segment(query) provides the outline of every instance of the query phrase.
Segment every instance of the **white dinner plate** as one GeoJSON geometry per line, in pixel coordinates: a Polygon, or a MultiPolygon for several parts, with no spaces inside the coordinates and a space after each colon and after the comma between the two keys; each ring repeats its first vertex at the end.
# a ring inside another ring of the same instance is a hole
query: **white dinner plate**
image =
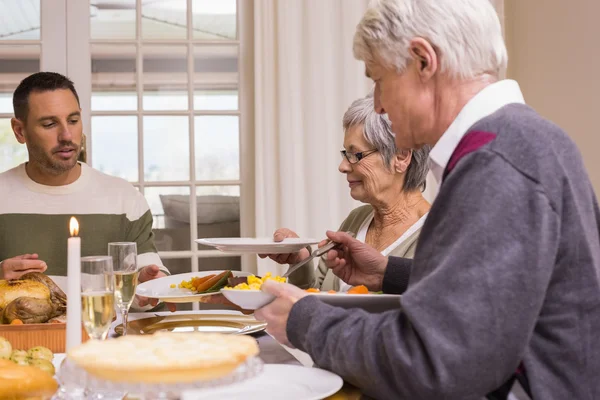
{"type": "Polygon", "coordinates": [[[401,307],[400,299],[402,295],[384,294],[349,294],[340,292],[335,294],[323,293],[310,293],[308,294],[316,296],[325,303],[334,306],[348,309],[353,308],[359,308],[372,313],[379,313],[391,310],[399,310],[401,307]]]}
{"type": "Polygon", "coordinates": [[[325,370],[294,365],[278,364],[265,364],[262,373],[255,377],[245,381],[219,388],[185,392],[180,399],[185,400],[232,399],[257,400],[271,399],[276,400],[320,400],[336,393],[343,387],[343,379],[335,374],[325,370]]]}
{"type": "MultiPolygon", "coordinates": [[[[142,296],[159,299],[166,302],[177,303],[184,303],[200,301],[201,297],[213,295],[219,293],[219,290],[213,293],[203,294],[195,294],[190,290],[177,287],[182,281],[187,281],[194,277],[202,277],[213,274],[220,274],[224,270],[216,271],[204,271],[181,274],[173,275],[145,282],[138,285],[136,289],[136,294],[142,296]],[[172,283],[176,285],[176,288],[171,288],[172,283]]],[[[232,271],[233,277],[248,276],[252,274],[240,271],[232,271]]]]}
{"type": "Polygon", "coordinates": [[[309,238],[287,238],[280,242],[274,242],[272,238],[206,238],[204,239],[197,239],[196,242],[202,245],[214,247],[224,252],[263,254],[283,254],[296,252],[307,246],[317,244],[320,240],[309,238]]]}

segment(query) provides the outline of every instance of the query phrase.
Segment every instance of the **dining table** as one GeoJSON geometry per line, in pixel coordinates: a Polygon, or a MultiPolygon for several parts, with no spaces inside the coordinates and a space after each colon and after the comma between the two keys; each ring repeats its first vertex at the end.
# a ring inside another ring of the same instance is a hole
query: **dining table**
{"type": "MultiPolygon", "coordinates": [[[[266,332],[263,331],[251,334],[257,341],[260,351],[259,356],[264,364],[276,364],[301,365],[308,367],[315,367],[307,354],[294,349],[288,349],[280,344],[266,332]]],[[[344,386],[335,394],[326,398],[328,400],[364,400],[369,398],[361,394],[360,390],[348,383],[344,383],[344,386]]],[[[165,316],[181,314],[186,314],[209,313],[212,311],[179,311],[172,313],[168,312],[157,312],[151,313],[157,316],[165,316]]],[[[149,313],[130,313],[128,318],[129,322],[142,318],[148,317],[149,313]]],[[[109,337],[119,337],[115,331],[115,327],[121,324],[120,318],[118,316],[111,326],[109,337]]],[[[229,313],[242,315],[241,313],[234,311],[225,311],[229,313]]],[[[218,311],[223,313],[223,310],[218,311]]]]}

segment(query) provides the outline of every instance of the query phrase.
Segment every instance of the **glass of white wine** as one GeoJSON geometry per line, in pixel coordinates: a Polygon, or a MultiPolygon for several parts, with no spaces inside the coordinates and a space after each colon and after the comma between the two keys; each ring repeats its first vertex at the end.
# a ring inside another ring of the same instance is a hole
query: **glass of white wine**
{"type": "Polygon", "coordinates": [[[91,339],[100,340],[106,339],[110,326],[115,315],[114,304],[114,286],[112,257],[106,256],[81,257],[81,287],[82,321],[85,329],[91,339]]]}
{"type": "Polygon", "coordinates": [[[115,303],[121,314],[122,319],[123,335],[127,335],[128,312],[135,296],[135,293],[138,282],[137,253],[137,246],[135,242],[114,242],[108,244],[108,253],[113,262],[114,276],[114,282],[115,303]]]}

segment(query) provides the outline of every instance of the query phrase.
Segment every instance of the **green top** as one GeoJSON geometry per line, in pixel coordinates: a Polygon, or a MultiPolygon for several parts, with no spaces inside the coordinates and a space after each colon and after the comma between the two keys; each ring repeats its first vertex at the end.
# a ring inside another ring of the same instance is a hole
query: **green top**
{"type": "Polygon", "coordinates": [[[0,174],[0,261],[24,254],[35,253],[48,264],[47,275],[67,276],[67,241],[69,237],[69,221],[72,216],[76,217],[80,225],[79,235],[81,239],[81,256],[106,255],[108,242],[128,241],[137,243],[138,259],[138,267],[154,264],[158,265],[167,273],[158,255],[153,241],[152,222],[152,215],[144,196],[129,183],[121,179],[106,175],[81,163],[81,176],[72,184],[56,187],[41,185],[33,181],[27,176],[24,164],[0,174]]]}
{"type": "MultiPolygon", "coordinates": [[[[307,267],[303,267],[293,273],[289,278],[289,282],[304,289],[311,287],[318,288],[323,291],[331,290],[340,291],[340,280],[327,267],[323,259],[319,259],[318,267],[315,269],[307,267]]],[[[339,227],[339,231],[349,231],[357,233],[366,220],[372,218],[373,208],[370,204],[353,209],[348,216],[339,227]]],[[[387,255],[408,258],[413,258],[416,251],[417,242],[421,229],[420,227],[389,252],[387,255]]]]}

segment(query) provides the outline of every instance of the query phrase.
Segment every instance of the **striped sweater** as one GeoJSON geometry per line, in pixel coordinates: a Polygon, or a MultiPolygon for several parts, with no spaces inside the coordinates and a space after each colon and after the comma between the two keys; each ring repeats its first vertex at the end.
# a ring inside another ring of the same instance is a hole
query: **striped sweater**
{"type": "Polygon", "coordinates": [[[15,256],[28,253],[37,253],[40,259],[48,264],[47,275],[65,276],[67,272],[67,240],[69,236],[69,218],[74,215],[80,223],[81,250],[82,256],[99,255],[106,255],[108,242],[128,241],[137,242],[139,268],[154,263],[168,273],[158,255],[153,241],[152,222],[152,215],[144,196],[129,183],[124,180],[104,174],[82,163],[81,168],[81,176],[72,184],[54,187],[39,184],[31,180],[26,173],[24,163],[0,175],[0,261],[15,256]]]}

